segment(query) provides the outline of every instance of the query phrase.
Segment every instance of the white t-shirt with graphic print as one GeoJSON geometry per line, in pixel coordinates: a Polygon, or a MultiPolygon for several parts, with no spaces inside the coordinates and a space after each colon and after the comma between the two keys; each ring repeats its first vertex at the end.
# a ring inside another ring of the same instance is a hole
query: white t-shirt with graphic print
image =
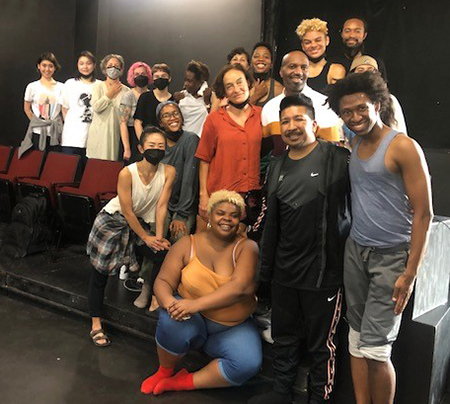
{"type": "MultiPolygon", "coordinates": [[[[61,110],[60,99],[63,86],[62,82],[56,82],[51,90],[46,87],[39,81],[32,82],[27,85],[25,92],[24,101],[30,102],[32,111],[35,116],[42,119],[54,119],[60,114],[61,110]]],[[[33,131],[36,133],[40,133],[40,129],[36,127],[33,131]]]]}
{"type": "Polygon", "coordinates": [[[73,78],[65,81],[63,88],[60,103],[67,111],[62,134],[62,139],[61,146],[86,148],[87,139],[89,127],[92,121],[91,98],[93,85],[96,81],[88,83],[73,78]]]}

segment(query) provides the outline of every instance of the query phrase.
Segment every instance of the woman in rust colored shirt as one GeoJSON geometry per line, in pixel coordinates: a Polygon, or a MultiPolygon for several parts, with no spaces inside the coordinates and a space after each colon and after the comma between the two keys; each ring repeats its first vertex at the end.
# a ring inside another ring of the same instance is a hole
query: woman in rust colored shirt
{"type": "Polygon", "coordinates": [[[209,197],[215,191],[225,189],[238,192],[243,195],[251,191],[260,189],[259,168],[262,136],[261,113],[261,108],[249,104],[250,90],[253,84],[253,80],[249,72],[239,65],[227,65],[219,73],[214,84],[214,90],[218,97],[228,97],[228,105],[223,107],[209,115],[205,122],[196,155],[200,160],[199,172],[200,194],[199,213],[203,220],[207,221],[207,209],[209,197]]]}

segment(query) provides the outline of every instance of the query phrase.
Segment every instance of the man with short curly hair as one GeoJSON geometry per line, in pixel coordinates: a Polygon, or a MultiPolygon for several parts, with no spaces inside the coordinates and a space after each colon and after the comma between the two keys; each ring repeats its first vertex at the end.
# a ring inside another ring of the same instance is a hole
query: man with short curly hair
{"type": "Polygon", "coordinates": [[[328,35],[328,31],[327,22],[315,17],[311,19],[304,19],[297,28],[296,32],[301,42],[302,49],[308,57],[310,63],[309,70],[308,85],[315,90],[325,94],[328,85],[333,84],[338,80],[346,76],[346,71],[344,66],[328,59],[326,52],[327,48],[330,43],[330,39],[328,35]]]}

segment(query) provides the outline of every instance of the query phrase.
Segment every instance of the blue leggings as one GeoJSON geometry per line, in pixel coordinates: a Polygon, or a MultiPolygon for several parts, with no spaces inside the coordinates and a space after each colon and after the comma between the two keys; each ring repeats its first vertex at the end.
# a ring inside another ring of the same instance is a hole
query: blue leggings
{"type": "Polygon", "coordinates": [[[236,326],[229,327],[209,320],[198,313],[194,314],[189,320],[179,322],[171,319],[166,310],[160,309],[155,338],[157,345],[172,355],[179,356],[186,354],[190,349],[197,350],[202,349],[208,356],[219,359],[219,369],[224,379],[233,385],[240,385],[258,373],[262,362],[262,355],[261,340],[255,324],[251,318],[236,326]]]}

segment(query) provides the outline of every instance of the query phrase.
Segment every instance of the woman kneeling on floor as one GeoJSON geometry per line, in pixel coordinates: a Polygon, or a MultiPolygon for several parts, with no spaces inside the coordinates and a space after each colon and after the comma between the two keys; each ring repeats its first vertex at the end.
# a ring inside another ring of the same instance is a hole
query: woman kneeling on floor
{"type": "Polygon", "coordinates": [[[207,210],[209,219],[207,231],[181,238],[169,251],[155,283],[155,294],[160,305],[156,339],[159,364],[159,370],[143,382],[141,388],[142,393],[158,395],[166,391],[187,390],[233,386],[242,384],[259,372],[262,360],[261,341],[256,327],[251,316],[256,307],[255,288],[255,276],[258,257],[258,247],[253,240],[237,237],[240,219],[245,207],[244,201],[238,193],[229,191],[217,191],[210,196],[207,210]],[[201,350],[214,359],[198,372],[190,373],[184,368],[174,375],[177,363],[190,349],[201,350]]]}
{"type": "Polygon", "coordinates": [[[127,265],[132,272],[139,269],[135,253],[148,257],[155,262],[155,267],[159,268],[165,256],[164,250],[169,249],[170,243],[163,236],[164,223],[166,219],[168,202],[170,197],[175,176],[175,169],[171,166],[160,163],[165,154],[166,142],[166,136],[164,132],[155,127],[150,126],[145,129],[140,138],[138,148],[144,158],[139,162],[129,165],[120,172],[118,180],[118,196],[110,201],[97,216],[90,234],[87,246],[87,252],[90,256],[90,260],[93,267],[90,280],[88,295],[89,309],[92,320],[92,330],[90,335],[95,345],[103,347],[110,345],[110,340],[102,328],[100,317],[102,309],[105,289],[109,276],[116,275],[121,265],[127,265]]]}

